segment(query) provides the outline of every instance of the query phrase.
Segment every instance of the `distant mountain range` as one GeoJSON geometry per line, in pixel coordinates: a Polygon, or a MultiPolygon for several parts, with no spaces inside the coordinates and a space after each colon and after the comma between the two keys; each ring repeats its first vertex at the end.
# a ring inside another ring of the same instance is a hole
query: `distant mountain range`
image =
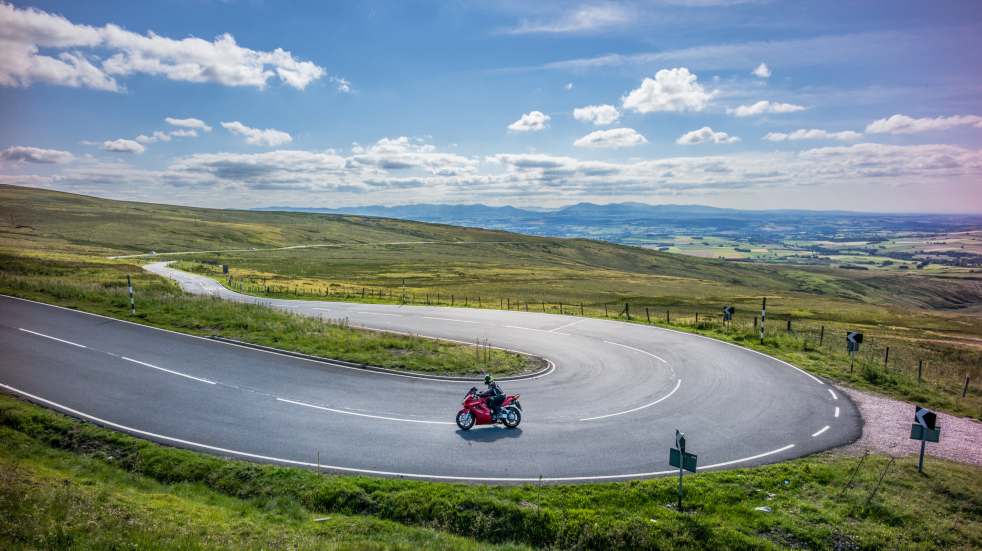
{"type": "Polygon", "coordinates": [[[528,234],[564,237],[586,237],[624,243],[638,243],[676,235],[715,235],[749,240],[760,239],[771,241],[777,238],[844,239],[853,236],[867,236],[883,231],[939,232],[982,228],[982,215],[863,213],[840,211],[778,210],[741,210],[695,205],[653,205],[629,202],[606,204],[580,203],[552,210],[532,210],[509,206],[426,204],[348,207],[334,209],[279,206],[261,208],[254,210],[304,212],[369,216],[505,230],[528,234]]]}

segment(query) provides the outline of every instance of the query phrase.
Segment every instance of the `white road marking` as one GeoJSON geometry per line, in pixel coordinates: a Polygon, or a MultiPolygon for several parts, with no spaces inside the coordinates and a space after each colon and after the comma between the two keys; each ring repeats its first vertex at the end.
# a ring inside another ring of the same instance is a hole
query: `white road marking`
{"type": "Polygon", "coordinates": [[[375,315],[383,316],[398,317],[404,317],[400,314],[381,313],[377,312],[359,311],[358,311],[354,312],[358,314],[375,315]]]}
{"type": "Polygon", "coordinates": [[[834,417],[837,418],[839,417],[840,413],[840,409],[837,405],[835,408],[834,417]]]}
{"type": "Polygon", "coordinates": [[[41,333],[22,328],[17,328],[21,331],[36,335],[42,337],[74,346],[81,348],[88,348],[87,346],[76,343],[41,333]]]}
{"type": "Polygon", "coordinates": [[[645,354],[654,358],[662,362],[667,364],[668,362],[662,358],[656,355],[641,349],[626,345],[610,341],[604,340],[603,342],[632,350],[645,354]]]}
{"type": "Polygon", "coordinates": [[[794,443],[789,445],[767,452],[740,459],[698,467],[698,471],[726,466],[738,463],[750,461],[758,459],[786,451],[795,447],[794,443]]]}
{"type": "Polygon", "coordinates": [[[828,430],[831,426],[827,425],[820,429],[816,432],[811,435],[813,438],[819,436],[828,430]]]}
{"type": "Polygon", "coordinates": [[[520,326],[510,325],[505,325],[505,327],[515,329],[523,330],[549,333],[552,331],[542,329],[532,328],[520,326]]]}
{"type": "MultiPolygon", "coordinates": [[[[113,428],[136,435],[229,455],[296,466],[313,467],[337,471],[382,476],[397,476],[421,479],[495,482],[566,482],[650,477],[678,473],[675,469],[668,470],[625,474],[569,477],[479,477],[421,474],[365,469],[307,462],[261,455],[204,444],[141,430],[99,418],[26,392],[0,382],[0,387],[75,416],[89,420],[104,426],[113,428]]],[[[782,448],[753,456],[702,467],[698,470],[703,470],[750,461],[785,451],[794,447],[794,443],[782,448]]]]}
{"type": "Polygon", "coordinates": [[[282,402],[331,412],[341,414],[377,419],[395,421],[416,423],[425,424],[454,425],[455,423],[449,422],[422,420],[399,418],[366,414],[320,406],[303,402],[295,401],[277,397],[276,400],[282,402]]]}
{"type": "Polygon", "coordinates": [[[681,379],[678,379],[676,385],[671,392],[655,401],[636,408],[624,411],[595,417],[580,419],[580,421],[591,421],[621,415],[638,411],[655,405],[663,401],[673,395],[679,388],[681,384],[681,379]]]}
{"type": "Polygon", "coordinates": [[[121,359],[147,367],[183,377],[212,385],[218,384],[216,382],[206,379],[196,377],[183,373],[171,370],[124,356],[120,356],[121,359]]]}
{"type": "Polygon", "coordinates": [[[567,328],[587,320],[585,318],[584,319],[580,319],[563,325],[548,331],[554,333],[562,329],[567,328]]]}
{"type": "Polygon", "coordinates": [[[475,321],[465,320],[449,318],[437,317],[426,316],[422,316],[422,318],[427,319],[434,320],[455,322],[460,323],[478,324],[481,322],[475,321]]]}
{"type": "Polygon", "coordinates": [[[834,400],[837,400],[838,398],[835,392],[830,388],[828,391],[831,395],[834,400]]]}

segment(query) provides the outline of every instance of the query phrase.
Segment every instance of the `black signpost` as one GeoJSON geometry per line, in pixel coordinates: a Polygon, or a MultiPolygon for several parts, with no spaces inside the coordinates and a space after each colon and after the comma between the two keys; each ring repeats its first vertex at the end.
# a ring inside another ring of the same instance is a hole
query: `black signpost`
{"type": "Polygon", "coordinates": [[[731,322],[735,309],[733,306],[725,306],[723,309],[723,322],[731,322]]]}
{"type": "Polygon", "coordinates": [[[852,370],[856,353],[860,350],[860,345],[863,341],[863,334],[858,332],[851,331],[847,333],[847,350],[850,356],[850,370],[852,370]]]}
{"type": "Polygon", "coordinates": [[[925,452],[926,442],[939,442],[940,436],[940,427],[935,426],[937,418],[935,413],[919,406],[915,406],[915,411],[914,422],[912,425],[910,438],[921,441],[918,471],[923,473],[923,467],[925,452]]]}
{"type": "Polygon", "coordinates": [[[228,274],[229,272],[229,265],[227,264],[222,264],[222,273],[224,274],[228,274]]]}
{"type": "Polygon", "coordinates": [[[683,485],[683,473],[685,469],[691,472],[696,472],[697,466],[697,455],[685,452],[686,442],[686,438],[684,433],[676,430],[676,447],[670,449],[670,465],[679,468],[678,509],[681,513],[682,507],[683,485]]]}

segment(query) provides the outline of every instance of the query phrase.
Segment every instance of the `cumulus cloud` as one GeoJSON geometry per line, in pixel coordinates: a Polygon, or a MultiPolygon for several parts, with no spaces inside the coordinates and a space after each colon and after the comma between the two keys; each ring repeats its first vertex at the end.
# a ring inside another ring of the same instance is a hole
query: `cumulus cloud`
{"type": "Polygon", "coordinates": [[[767,113],[787,113],[801,111],[807,108],[803,106],[789,103],[774,102],[763,100],[750,105],[742,105],[735,108],[728,108],[726,113],[739,117],[746,117],[759,115],[767,113]]]}
{"type": "Polygon", "coordinates": [[[546,128],[551,117],[536,110],[522,115],[521,118],[509,125],[508,129],[515,132],[525,132],[540,131],[546,128]]]}
{"type": "Polygon", "coordinates": [[[0,58],[0,86],[28,87],[36,82],[117,92],[123,88],[116,79],[134,74],[162,76],[175,81],[216,83],[227,86],[250,86],[263,89],[276,77],[284,84],[301,90],[326,74],[324,69],[309,61],[301,61],[285,50],[259,51],[239,46],[230,34],[223,34],[212,41],[191,37],[177,40],[151,33],[140,35],[113,24],[97,27],[75,24],[64,17],[34,8],[20,8],[0,2],[0,44],[4,53],[0,58]]]}
{"type": "Polygon", "coordinates": [[[863,134],[853,131],[830,132],[820,129],[799,129],[789,133],[775,132],[770,132],[761,139],[774,142],[787,141],[812,140],[828,140],[851,141],[857,140],[861,138],[863,134]]]}
{"type": "Polygon", "coordinates": [[[108,140],[103,142],[101,148],[106,151],[119,153],[140,154],[145,153],[145,146],[136,141],[127,139],[117,139],[115,140],[108,140]]]}
{"type": "Polygon", "coordinates": [[[575,119],[584,122],[590,122],[596,125],[608,125],[614,123],[619,119],[620,115],[619,111],[613,105],[591,105],[574,109],[573,114],[575,119]]]}
{"type": "Polygon", "coordinates": [[[367,148],[357,145],[352,149],[353,155],[347,160],[350,167],[373,167],[384,170],[419,170],[433,175],[450,176],[473,173],[477,167],[476,161],[457,154],[438,152],[434,146],[418,139],[403,136],[396,138],[383,138],[367,148]]]}
{"type": "Polygon", "coordinates": [[[759,78],[766,79],[770,77],[772,73],[769,67],[764,63],[760,63],[752,72],[753,75],[759,78]]]}
{"type": "Polygon", "coordinates": [[[900,114],[896,114],[888,118],[879,119],[869,124],[866,128],[866,133],[880,133],[903,134],[945,130],[960,126],[973,126],[982,129],[982,116],[970,115],[956,115],[947,117],[925,118],[914,118],[900,114]]]}
{"type": "Polygon", "coordinates": [[[506,30],[507,34],[539,34],[580,33],[598,31],[625,24],[631,21],[632,10],[626,6],[615,4],[602,4],[581,6],[548,19],[532,20],[525,20],[514,27],[506,30]]]}
{"type": "Polygon", "coordinates": [[[203,121],[195,118],[185,118],[183,119],[170,117],[166,117],[165,122],[170,125],[182,128],[198,130],[202,130],[206,132],[209,132],[213,129],[203,121]]]}
{"type": "Polygon", "coordinates": [[[616,128],[614,129],[594,131],[576,140],[573,145],[577,147],[586,148],[619,148],[632,147],[648,143],[645,137],[631,128],[616,128]]]}
{"type": "Polygon", "coordinates": [[[237,121],[230,122],[221,122],[222,127],[234,134],[240,135],[245,137],[247,143],[254,145],[261,146],[274,147],[292,142],[292,137],[289,133],[274,129],[257,129],[249,127],[237,121]]]}
{"type": "Polygon", "coordinates": [[[66,163],[72,161],[74,157],[70,152],[59,150],[47,149],[25,146],[13,146],[0,151],[0,159],[15,162],[22,162],[44,164],[55,164],[66,163]]]}
{"type": "Polygon", "coordinates": [[[709,143],[722,144],[732,144],[740,141],[740,138],[730,135],[725,132],[716,132],[710,127],[706,126],[699,129],[688,132],[679,137],[676,141],[677,144],[686,145],[692,145],[709,143]]]}
{"type": "Polygon", "coordinates": [[[661,111],[702,111],[710,102],[717,92],[707,92],[698,82],[697,76],[689,72],[687,67],[664,69],[657,72],[654,78],[645,78],[640,86],[621,99],[623,108],[641,113],[649,113],[661,111]]]}
{"type": "Polygon", "coordinates": [[[352,90],[351,82],[346,79],[338,77],[334,77],[330,80],[335,84],[336,91],[343,93],[350,93],[352,90]]]}

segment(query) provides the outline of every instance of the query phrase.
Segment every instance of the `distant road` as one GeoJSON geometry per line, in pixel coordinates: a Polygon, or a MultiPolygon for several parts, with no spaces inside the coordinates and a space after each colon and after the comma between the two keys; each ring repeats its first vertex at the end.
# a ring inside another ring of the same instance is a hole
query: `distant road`
{"type": "Polygon", "coordinates": [[[538,378],[504,383],[505,392],[521,394],[526,414],[519,429],[480,427],[462,433],[453,422],[469,383],[379,373],[269,353],[8,297],[0,297],[0,388],[61,411],[162,443],[239,458],[313,467],[319,451],[321,468],[339,472],[449,480],[501,482],[617,480],[671,474],[667,456],[677,427],[688,434],[688,450],[698,454],[700,470],[747,466],[797,457],[851,442],[861,434],[861,418],[852,403],[829,384],[779,360],[723,342],[670,330],[613,321],[512,311],[258,299],[227,290],[213,280],[154,263],[147,269],[177,280],[186,291],[244,302],[257,302],[312,317],[348,318],[354,325],[468,342],[487,338],[493,345],[536,354],[549,360],[556,368],[538,378]]]}

